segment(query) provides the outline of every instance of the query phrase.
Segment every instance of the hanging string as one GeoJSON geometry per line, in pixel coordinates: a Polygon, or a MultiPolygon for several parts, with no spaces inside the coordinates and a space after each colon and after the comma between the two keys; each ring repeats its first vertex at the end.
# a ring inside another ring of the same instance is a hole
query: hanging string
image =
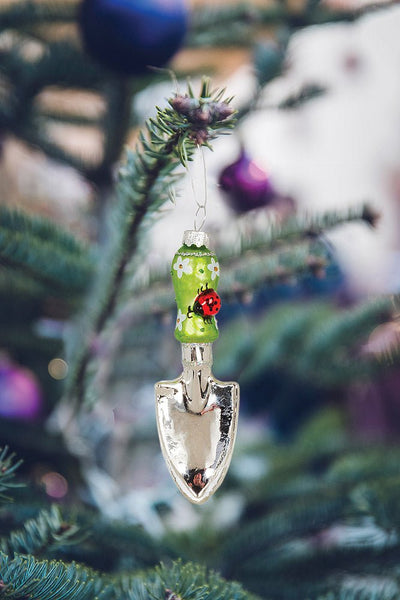
{"type": "Polygon", "coordinates": [[[194,231],[201,231],[207,218],[207,205],[208,197],[207,174],[205,159],[203,149],[201,146],[200,151],[202,161],[203,179],[203,185],[204,185],[202,201],[199,201],[194,179],[192,173],[187,166],[187,171],[189,176],[194,199],[197,206],[194,217],[194,221],[193,226],[194,231]]]}

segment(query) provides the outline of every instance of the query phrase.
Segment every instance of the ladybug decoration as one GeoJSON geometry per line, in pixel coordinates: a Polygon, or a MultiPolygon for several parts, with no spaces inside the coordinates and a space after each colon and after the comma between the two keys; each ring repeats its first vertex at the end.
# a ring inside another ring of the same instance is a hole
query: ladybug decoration
{"type": "Polygon", "coordinates": [[[187,317],[192,319],[192,315],[195,314],[202,317],[206,323],[211,323],[213,318],[219,311],[221,307],[221,299],[214,289],[208,288],[208,284],[207,282],[204,290],[202,286],[197,292],[198,294],[195,300],[192,308],[188,305],[187,317]]]}

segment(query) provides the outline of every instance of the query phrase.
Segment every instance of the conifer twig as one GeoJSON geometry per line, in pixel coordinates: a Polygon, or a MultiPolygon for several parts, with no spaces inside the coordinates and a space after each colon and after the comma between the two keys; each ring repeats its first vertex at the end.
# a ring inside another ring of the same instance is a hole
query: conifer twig
{"type": "Polygon", "coordinates": [[[232,115],[234,111],[229,106],[230,99],[223,100],[224,90],[212,93],[209,80],[204,78],[200,95],[196,98],[190,84],[185,95],[177,94],[170,101],[170,106],[164,109],[157,109],[157,116],[146,123],[147,133],[142,131],[136,153],[129,152],[127,162],[121,173],[119,184],[118,231],[115,236],[104,271],[99,274],[98,283],[94,290],[94,296],[90,300],[86,315],[90,320],[88,331],[75,350],[69,383],[69,391],[76,390],[78,402],[83,401],[85,373],[91,356],[91,343],[103,329],[107,320],[114,311],[127,266],[131,261],[138,247],[139,239],[146,221],[168,198],[166,191],[168,182],[177,166],[184,165],[190,160],[196,147],[203,145],[210,147],[210,141],[218,131],[232,127],[232,115]]]}
{"type": "Polygon", "coordinates": [[[207,46],[226,46],[241,45],[245,46],[254,43],[254,31],[263,27],[270,26],[285,25],[293,30],[309,26],[340,22],[353,22],[365,15],[398,3],[398,0],[388,0],[387,2],[366,4],[362,6],[348,9],[333,9],[321,2],[305,2],[303,10],[293,10],[286,2],[278,2],[258,5],[252,2],[246,1],[220,6],[202,7],[193,12],[192,27],[187,44],[192,47],[207,46]]]}
{"type": "Polygon", "coordinates": [[[76,3],[66,2],[68,3],[60,3],[51,1],[41,2],[40,3],[29,0],[20,0],[15,3],[3,3],[0,9],[0,29],[30,26],[33,24],[51,22],[57,21],[62,22],[68,22],[76,20],[78,8],[76,3]]]}
{"type": "Polygon", "coordinates": [[[9,453],[9,449],[7,445],[0,449],[0,499],[5,499],[9,500],[9,498],[3,494],[4,491],[10,489],[10,488],[21,487],[23,484],[16,483],[12,481],[15,476],[15,472],[22,465],[22,460],[15,460],[15,453],[9,453]]]}
{"type": "Polygon", "coordinates": [[[0,538],[0,547],[1,551],[7,554],[19,554],[17,553],[40,555],[46,550],[50,551],[56,547],[71,544],[80,543],[86,536],[81,533],[78,536],[78,527],[74,524],[66,523],[64,520],[58,507],[53,505],[50,510],[42,510],[36,518],[30,519],[24,523],[23,528],[12,532],[5,536],[0,538]]]}
{"type": "MultiPolygon", "coordinates": [[[[78,243],[73,244],[72,239],[68,248],[65,244],[67,240],[67,235],[60,231],[59,244],[55,245],[55,235],[59,228],[48,228],[50,236],[48,240],[44,238],[43,234],[45,227],[41,230],[34,225],[29,228],[29,217],[24,218],[24,232],[15,230],[13,223],[8,223],[6,227],[0,224],[0,263],[28,275],[36,281],[41,282],[53,291],[69,291],[74,293],[81,292],[86,288],[92,272],[93,264],[89,254],[84,252],[83,247],[81,253],[77,253],[78,243]]],[[[22,219],[16,219],[17,222],[22,222],[22,219]]]]}

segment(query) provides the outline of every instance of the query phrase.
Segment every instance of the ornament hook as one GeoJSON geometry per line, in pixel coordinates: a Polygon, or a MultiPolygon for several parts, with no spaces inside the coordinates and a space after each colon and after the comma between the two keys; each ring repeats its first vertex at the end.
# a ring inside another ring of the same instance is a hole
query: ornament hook
{"type": "Polygon", "coordinates": [[[196,189],[193,175],[188,166],[187,167],[187,171],[190,178],[191,186],[194,200],[197,206],[195,213],[194,219],[193,226],[194,231],[201,231],[204,225],[207,218],[208,187],[207,180],[207,172],[203,148],[204,147],[200,146],[200,151],[202,163],[203,181],[203,200],[200,202],[198,199],[198,195],[196,189]],[[201,219],[200,224],[197,223],[197,219],[201,219]]]}

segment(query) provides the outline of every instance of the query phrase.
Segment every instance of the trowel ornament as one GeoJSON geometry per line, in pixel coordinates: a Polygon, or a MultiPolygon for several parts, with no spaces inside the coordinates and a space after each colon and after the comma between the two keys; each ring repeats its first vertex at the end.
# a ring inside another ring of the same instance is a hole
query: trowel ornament
{"type": "Polygon", "coordinates": [[[219,263],[214,253],[208,249],[209,239],[207,233],[196,231],[185,231],[182,246],[174,256],[171,270],[178,309],[174,336],[181,342],[183,371],[177,380],[159,382],[155,385],[157,425],[162,451],[171,475],[182,494],[190,501],[197,504],[205,502],[220,486],[226,474],[232,455],[237,427],[239,400],[239,385],[235,382],[221,382],[212,376],[212,343],[219,335],[215,316],[222,305],[217,292],[219,277],[219,263]]]}

